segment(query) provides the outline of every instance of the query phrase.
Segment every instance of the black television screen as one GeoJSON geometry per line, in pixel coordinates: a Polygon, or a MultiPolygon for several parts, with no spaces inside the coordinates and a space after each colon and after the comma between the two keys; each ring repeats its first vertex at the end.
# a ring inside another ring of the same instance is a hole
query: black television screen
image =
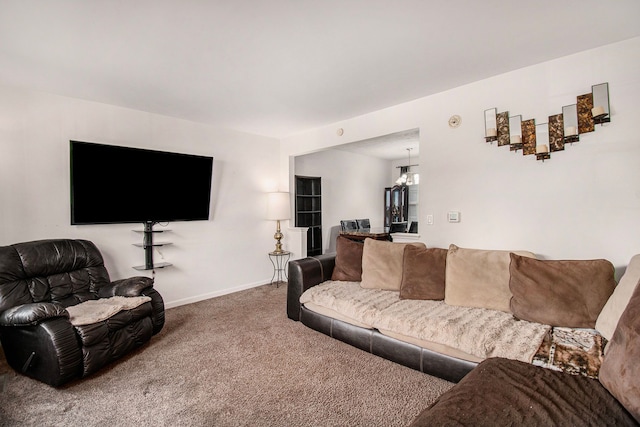
{"type": "Polygon", "coordinates": [[[209,220],[213,161],[213,157],[209,157],[76,141],[70,141],[71,211],[71,224],[94,224],[209,220]]]}

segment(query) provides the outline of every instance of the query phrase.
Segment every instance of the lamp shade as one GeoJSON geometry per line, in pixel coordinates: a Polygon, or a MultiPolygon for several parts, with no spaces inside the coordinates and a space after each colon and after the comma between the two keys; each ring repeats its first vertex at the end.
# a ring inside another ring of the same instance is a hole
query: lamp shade
{"type": "Polygon", "coordinates": [[[272,220],[282,220],[290,218],[290,196],[288,192],[274,192],[267,194],[267,219],[272,220]]]}

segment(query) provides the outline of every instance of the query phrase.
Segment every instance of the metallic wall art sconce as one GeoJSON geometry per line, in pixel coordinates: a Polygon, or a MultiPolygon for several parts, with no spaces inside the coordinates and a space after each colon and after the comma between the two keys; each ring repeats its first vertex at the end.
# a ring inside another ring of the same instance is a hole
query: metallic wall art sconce
{"type": "Polygon", "coordinates": [[[548,128],[548,138],[550,150],[552,152],[560,151],[564,150],[564,127],[563,114],[557,114],[549,117],[548,128]]]}
{"type": "Polygon", "coordinates": [[[577,104],[571,104],[573,105],[563,106],[562,111],[564,130],[564,143],[573,143],[579,141],[578,127],[577,104]]]}
{"type": "Polygon", "coordinates": [[[485,132],[485,142],[498,141],[498,146],[509,146],[511,151],[523,150],[523,155],[535,155],[537,160],[550,160],[550,153],[565,150],[566,143],[578,142],[580,134],[589,133],[595,131],[595,125],[611,122],[608,82],[592,86],[592,93],[576,96],[576,104],[562,106],[562,113],[549,116],[547,123],[536,124],[534,119],[522,120],[522,115],[515,115],[510,117],[508,112],[497,113],[497,108],[488,109],[484,111],[485,132]]]}
{"type": "Polygon", "coordinates": [[[548,123],[535,124],[535,134],[537,143],[535,149],[536,159],[544,161],[550,159],[549,146],[544,143],[549,141],[549,127],[548,123]]]}
{"type": "Polygon", "coordinates": [[[517,115],[509,118],[509,124],[510,146],[510,150],[515,151],[519,150],[523,148],[522,137],[522,126],[521,128],[522,117],[521,115],[517,115]]]}
{"type": "Polygon", "coordinates": [[[593,96],[592,93],[577,96],[578,131],[579,135],[595,131],[594,124],[592,115],[593,101],[593,96]]]}
{"type": "Polygon", "coordinates": [[[601,124],[610,122],[609,98],[608,87],[608,83],[604,83],[592,86],[593,104],[592,113],[594,124],[601,124]]]}
{"type": "Polygon", "coordinates": [[[497,111],[496,107],[491,109],[488,109],[484,111],[485,117],[485,142],[492,142],[497,140],[497,111]]]}
{"type": "Polygon", "coordinates": [[[536,134],[535,119],[530,119],[522,122],[523,146],[523,155],[530,155],[536,153],[536,144],[537,146],[536,134]]]}
{"type": "Polygon", "coordinates": [[[497,126],[497,136],[498,146],[510,145],[509,120],[509,112],[502,112],[497,114],[496,118],[497,126]]]}

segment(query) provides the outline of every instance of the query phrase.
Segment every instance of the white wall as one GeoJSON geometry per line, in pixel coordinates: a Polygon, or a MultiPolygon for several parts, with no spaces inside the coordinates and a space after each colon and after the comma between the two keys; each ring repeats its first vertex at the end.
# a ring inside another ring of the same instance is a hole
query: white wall
{"type": "Polygon", "coordinates": [[[0,86],[0,244],[4,245],[24,241],[48,238],[82,238],[94,241],[102,251],[112,280],[150,272],[137,272],[131,266],[144,264],[143,250],[131,244],[141,241],[141,235],[130,231],[135,228],[142,229],[141,224],[71,226],[69,199],[69,139],[214,156],[214,170],[211,221],[177,222],[168,225],[172,231],[157,239],[172,241],[173,245],[160,248],[154,253],[155,261],[173,262],[173,267],[156,270],[156,285],[169,307],[266,283],[271,279],[272,269],[267,253],[274,248],[275,223],[264,219],[266,212],[265,192],[278,190],[277,185],[279,172],[278,141],[138,111],[31,91],[0,86]]]}
{"type": "Polygon", "coordinates": [[[532,250],[544,258],[567,259],[608,258],[618,267],[626,265],[632,255],[640,252],[640,136],[637,124],[640,112],[640,37],[525,68],[287,138],[283,141],[282,155],[287,156],[418,127],[420,131],[420,223],[426,225],[426,215],[434,214],[435,225],[420,227],[421,238],[430,246],[447,247],[451,242],[465,247],[532,250]],[[581,136],[580,142],[559,153],[553,153],[551,159],[543,163],[532,158],[484,142],[483,111],[495,107],[512,115],[522,114],[523,119],[535,118],[538,123],[547,122],[547,117],[561,112],[562,106],[575,103],[576,96],[590,92],[592,85],[609,82],[612,117],[611,123],[597,128],[595,132],[581,136]],[[461,211],[461,223],[449,224],[445,218],[448,210],[461,211]],[[462,125],[452,130],[446,122],[453,113],[462,116],[462,125]],[[337,136],[336,128],[344,128],[344,136],[337,136]]]}
{"type": "Polygon", "coordinates": [[[340,220],[345,219],[370,218],[372,227],[382,227],[384,214],[384,188],[392,185],[388,173],[390,162],[385,160],[339,150],[327,150],[296,157],[295,162],[295,174],[305,176],[322,176],[322,209],[323,243],[324,252],[335,252],[335,239],[339,230],[340,220]]]}

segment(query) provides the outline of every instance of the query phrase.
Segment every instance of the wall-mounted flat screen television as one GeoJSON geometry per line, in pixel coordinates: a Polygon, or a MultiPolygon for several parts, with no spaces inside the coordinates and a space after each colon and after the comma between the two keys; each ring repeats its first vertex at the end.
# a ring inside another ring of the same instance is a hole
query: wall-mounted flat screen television
{"type": "Polygon", "coordinates": [[[71,224],[144,223],[179,221],[209,220],[213,162],[213,157],[168,152],[76,141],[70,141],[71,224]]]}

